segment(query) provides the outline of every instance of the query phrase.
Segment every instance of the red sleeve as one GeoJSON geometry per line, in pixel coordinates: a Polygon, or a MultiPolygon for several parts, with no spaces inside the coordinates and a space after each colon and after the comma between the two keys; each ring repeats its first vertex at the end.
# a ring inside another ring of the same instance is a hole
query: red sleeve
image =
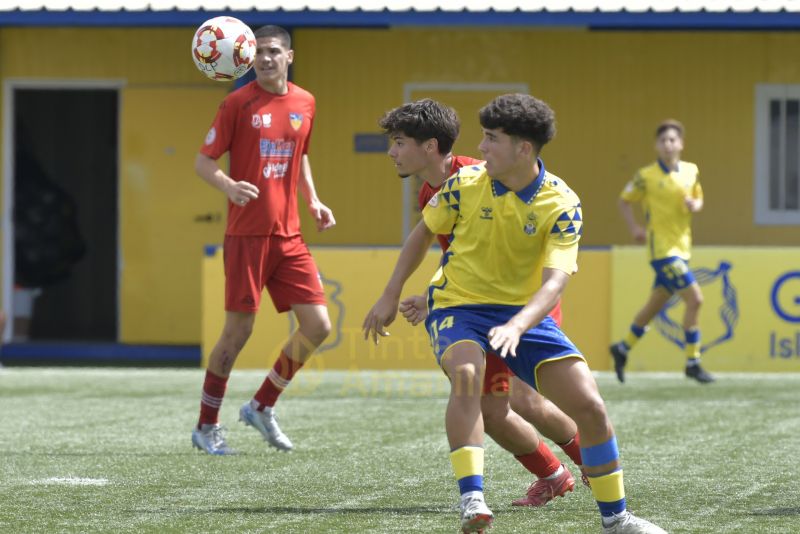
{"type": "Polygon", "coordinates": [[[199,152],[215,160],[217,159],[230,149],[231,143],[235,129],[237,111],[237,107],[230,100],[230,98],[226,98],[220,105],[213,123],[206,136],[204,144],[199,152]]]}
{"type": "MultiPolygon", "coordinates": [[[[438,191],[433,189],[427,182],[424,181],[419,191],[418,202],[419,208],[421,211],[438,191]]],[[[449,247],[449,241],[448,236],[442,235],[436,235],[437,239],[443,251],[446,251],[449,247]]]]}
{"type": "Polygon", "coordinates": [[[421,212],[427,204],[435,193],[432,189],[427,182],[423,182],[419,190],[418,199],[418,206],[421,212]]]}

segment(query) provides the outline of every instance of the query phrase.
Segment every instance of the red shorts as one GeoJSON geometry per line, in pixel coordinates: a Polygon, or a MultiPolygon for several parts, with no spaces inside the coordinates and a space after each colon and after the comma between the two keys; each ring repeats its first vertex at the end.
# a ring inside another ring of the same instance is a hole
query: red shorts
{"type": "MultiPolygon", "coordinates": [[[[492,353],[487,353],[485,361],[485,370],[483,386],[483,395],[507,395],[510,390],[510,379],[515,375],[508,367],[500,356],[492,353]]],[[[559,300],[555,307],[551,311],[548,315],[553,318],[557,325],[560,327],[562,322],[561,301],[559,300]]]]}
{"type": "Polygon", "coordinates": [[[263,288],[266,287],[278,312],[289,311],[294,304],[326,304],[325,295],[319,273],[312,257],[301,236],[289,238],[274,236],[226,236],[224,240],[225,298],[225,310],[235,312],[256,312],[259,308],[263,288]]]}

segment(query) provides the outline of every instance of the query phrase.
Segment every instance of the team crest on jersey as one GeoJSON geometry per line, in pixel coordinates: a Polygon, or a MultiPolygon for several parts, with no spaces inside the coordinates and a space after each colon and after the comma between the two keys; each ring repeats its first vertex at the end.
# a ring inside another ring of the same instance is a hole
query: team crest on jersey
{"type": "Polygon", "coordinates": [[[532,212],[527,215],[527,223],[524,225],[523,230],[527,235],[532,235],[536,233],[537,227],[536,215],[532,212]]]}
{"type": "Polygon", "coordinates": [[[266,113],[262,115],[262,123],[264,128],[270,128],[271,126],[271,119],[272,121],[271,113],[266,113]]]}
{"type": "Polygon", "coordinates": [[[432,196],[428,202],[428,206],[429,206],[433,208],[437,207],[439,202],[439,193],[437,193],[432,196]]]}
{"type": "Polygon", "coordinates": [[[303,118],[302,114],[298,113],[289,113],[290,124],[294,130],[298,130],[302,126],[303,118]]]}
{"type": "Polygon", "coordinates": [[[262,124],[262,122],[261,115],[257,114],[253,114],[251,118],[251,124],[253,128],[261,128],[262,124]]]}

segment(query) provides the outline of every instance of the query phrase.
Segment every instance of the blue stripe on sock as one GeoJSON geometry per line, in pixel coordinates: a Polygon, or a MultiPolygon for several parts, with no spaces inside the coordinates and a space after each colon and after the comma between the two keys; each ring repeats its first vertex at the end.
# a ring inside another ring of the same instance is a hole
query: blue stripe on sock
{"type": "Polygon", "coordinates": [[[619,453],[615,435],[613,435],[607,442],[586,448],[581,447],[581,455],[584,465],[591,467],[600,466],[619,459],[619,453]]]}
{"type": "Polygon", "coordinates": [[[685,340],[687,344],[695,344],[699,342],[700,338],[700,331],[696,329],[694,330],[685,330],[685,340]]]}
{"type": "Polygon", "coordinates": [[[638,338],[639,338],[643,336],[645,332],[645,327],[641,327],[634,325],[632,325],[630,331],[638,338]]]}
{"type": "Polygon", "coordinates": [[[483,491],[483,475],[472,475],[458,480],[459,490],[460,488],[460,494],[462,494],[473,491],[483,491]]]}
{"type": "Polygon", "coordinates": [[[610,517],[614,514],[619,514],[626,510],[626,500],[623,496],[623,498],[617,501],[613,502],[603,502],[597,501],[598,506],[602,516],[606,517],[610,517]]]}

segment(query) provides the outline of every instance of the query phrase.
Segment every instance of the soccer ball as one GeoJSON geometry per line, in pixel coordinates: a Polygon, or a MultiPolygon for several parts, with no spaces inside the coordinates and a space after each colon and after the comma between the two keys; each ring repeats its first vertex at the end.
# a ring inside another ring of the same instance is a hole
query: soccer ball
{"type": "Polygon", "coordinates": [[[256,40],[251,29],[241,21],[232,17],[221,16],[210,19],[203,23],[195,32],[192,42],[192,57],[198,69],[211,79],[219,81],[235,80],[241,77],[253,66],[256,48],[256,40]]]}

